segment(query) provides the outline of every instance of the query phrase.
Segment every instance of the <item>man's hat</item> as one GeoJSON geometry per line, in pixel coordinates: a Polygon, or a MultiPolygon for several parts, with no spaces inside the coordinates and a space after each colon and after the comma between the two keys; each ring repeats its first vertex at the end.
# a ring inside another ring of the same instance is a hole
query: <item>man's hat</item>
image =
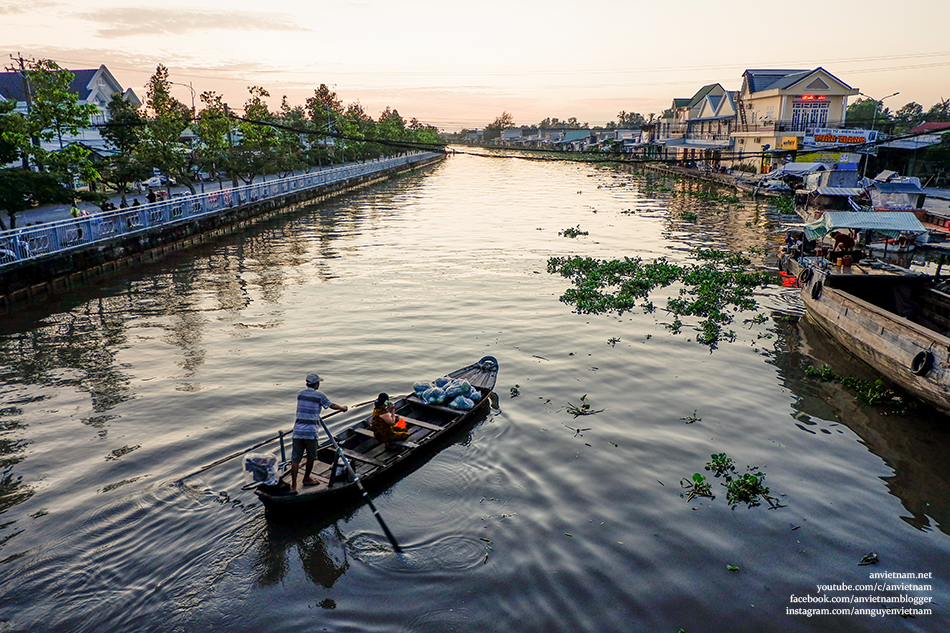
{"type": "Polygon", "coordinates": [[[306,384],[308,385],[317,384],[321,382],[320,376],[315,373],[311,373],[306,376],[306,384]]]}

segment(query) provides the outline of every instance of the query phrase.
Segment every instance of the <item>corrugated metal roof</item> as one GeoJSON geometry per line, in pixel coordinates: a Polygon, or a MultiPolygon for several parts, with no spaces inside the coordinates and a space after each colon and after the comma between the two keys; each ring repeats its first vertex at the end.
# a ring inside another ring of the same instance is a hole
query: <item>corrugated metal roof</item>
{"type": "Polygon", "coordinates": [[[843,187],[835,187],[825,186],[823,187],[819,187],[815,190],[819,195],[838,196],[858,196],[863,193],[863,189],[859,188],[843,187]]]}
{"type": "Polygon", "coordinates": [[[810,240],[819,238],[833,231],[841,229],[870,230],[896,238],[902,233],[919,234],[927,233],[926,229],[913,212],[825,212],[820,219],[807,225],[805,229],[806,237],[810,240]]]}

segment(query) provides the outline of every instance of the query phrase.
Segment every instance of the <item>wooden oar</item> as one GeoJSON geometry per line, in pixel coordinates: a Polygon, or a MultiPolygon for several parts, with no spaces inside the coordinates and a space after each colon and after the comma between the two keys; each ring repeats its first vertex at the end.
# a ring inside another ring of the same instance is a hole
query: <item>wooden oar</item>
{"type": "MultiPolygon", "coordinates": [[[[270,438],[247,449],[242,450],[220,459],[178,479],[175,483],[179,484],[186,479],[201,473],[211,468],[231,460],[242,455],[250,452],[274,441],[280,438],[285,432],[280,432],[277,436],[270,438]]],[[[361,407],[375,402],[376,399],[353,405],[350,409],[361,407]]],[[[328,418],[342,412],[340,411],[334,411],[324,417],[328,418]]]]}
{"type": "Polygon", "coordinates": [[[320,423],[336,450],[336,455],[343,463],[349,475],[356,484],[361,494],[371,509],[387,538],[397,553],[403,552],[394,536],[386,524],[363,486],[359,477],[344,454],[342,449],[321,418],[320,423]]]}

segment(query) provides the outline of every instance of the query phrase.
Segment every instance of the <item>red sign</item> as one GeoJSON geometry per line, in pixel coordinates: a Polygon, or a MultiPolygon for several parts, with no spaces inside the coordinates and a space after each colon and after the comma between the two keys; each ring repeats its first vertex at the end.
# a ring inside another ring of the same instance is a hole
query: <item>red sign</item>
{"type": "Polygon", "coordinates": [[[800,98],[803,101],[821,101],[826,100],[826,95],[801,95],[800,98]]]}

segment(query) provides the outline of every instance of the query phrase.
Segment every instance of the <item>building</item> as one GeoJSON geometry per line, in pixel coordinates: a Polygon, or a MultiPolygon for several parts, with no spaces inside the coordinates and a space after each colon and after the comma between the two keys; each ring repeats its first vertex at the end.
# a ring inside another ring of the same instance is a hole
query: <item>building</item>
{"type": "MultiPolygon", "coordinates": [[[[41,144],[44,150],[55,151],[68,144],[79,143],[98,153],[109,153],[109,149],[96,126],[104,124],[110,120],[108,105],[115,93],[122,94],[124,98],[139,107],[142,103],[132,89],[124,89],[105,66],[101,65],[98,69],[71,70],[75,77],[70,86],[70,91],[78,95],[80,104],[94,104],[100,112],[91,119],[91,127],[82,130],[76,135],[69,135],[61,140],[45,141],[41,144]]],[[[17,101],[16,111],[24,114],[28,114],[28,105],[26,97],[26,83],[20,72],[0,72],[0,99],[17,101]]]]}
{"type": "Polygon", "coordinates": [[[735,130],[732,134],[735,163],[744,163],[766,173],[774,166],[775,159],[781,152],[795,150],[802,146],[806,131],[815,128],[839,128],[844,126],[848,97],[859,94],[858,90],[849,86],[821,67],[811,70],[750,69],[744,72],[742,85],[737,98],[737,118],[735,130]]]}

